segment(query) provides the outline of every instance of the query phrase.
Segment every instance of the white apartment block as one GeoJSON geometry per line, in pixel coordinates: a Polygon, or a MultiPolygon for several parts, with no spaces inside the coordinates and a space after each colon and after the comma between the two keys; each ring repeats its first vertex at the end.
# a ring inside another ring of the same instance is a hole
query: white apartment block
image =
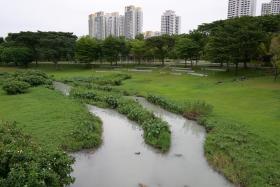
{"type": "Polygon", "coordinates": [[[256,0],[229,0],[228,7],[228,18],[232,18],[244,16],[255,16],[256,14],[256,0]]]}
{"type": "Polygon", "coordinates": [[[113,12],[115,13],[110,13],[106,14],[106,27],[105,29],[106,33],[106,37],[111,36],[113,36],[118,37],[119,35],[119,13],[117,12],[113,12]]]}
{"type": "Polygon", "coordinates": [[[262,11],[261,15],[273,15],[280,14],[280,0],[273,0],[269,3],[263,3],[262,6],[262,11]]]}
{"type": "Polygon", "coordinates": [[[96,12],[96,13],[89,15],[89,36],[94,37],[98,39],[105,39],[106,35],[106,17],[104,13],[105,12],[96,12]]]}
{"type": "Polygon", "coordinates": [[[125,36],[124,28],[125,22],[125,17],[122,15],[120,15],[119,18],[119,36],[125,36]]]}
{"type": "Polygon", "coordinates": [[[181,19],[180,17],[176,15],[175,11],[170,10],[166,10],[161,17],[161,34],[167,34],[169,35],[180,34],[181,24],[181,19]]]}
{"type": "Polygon", "coordinates": [[[127,39],[134,39],[137,35],[142,33],[143,23],[143,13],[141,8],[139,7],[131,6],[128,6],[126,7],[125,8],[124,28],[124,34],[127,39]]]}

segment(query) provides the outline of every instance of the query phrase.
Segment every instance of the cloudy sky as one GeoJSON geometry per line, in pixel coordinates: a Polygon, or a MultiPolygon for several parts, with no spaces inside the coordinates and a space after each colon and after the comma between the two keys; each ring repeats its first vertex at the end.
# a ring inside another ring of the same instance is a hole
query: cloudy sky
{"type": "MultiPolygon", "coordinates": [[[[144,31],[151,30],[155,31],[160,30],[160,17],[163,12],[168,9],[175,10],[182,18],[182,32],[187,32],[192,29],[195,29],[199,24],[212,22],[212,21],[226,18],[227,14],[227,6],[228,0],[0,0],[0,36],[6,36],[8,32],[31,31],[35,31],[39,30],[44,31],[62,31],[73,32],[77,35],[80,36],[88,34],[88,25],[87,23],[88,15],[93,12],[102,10],[106,12],[110,12],[117,11],[123,14],[125,5],[135,5],[143,8],[144,16],[144,31]]],[[[259,16],[261,3],[269,1],[270,0],[258,0],[258,6],[257,13],[259,16]]]]}

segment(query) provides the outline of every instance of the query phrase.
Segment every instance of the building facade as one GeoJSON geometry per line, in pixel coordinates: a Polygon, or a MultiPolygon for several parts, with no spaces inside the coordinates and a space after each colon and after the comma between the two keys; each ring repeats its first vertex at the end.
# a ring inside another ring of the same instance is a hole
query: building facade
{"type": "Polygon", "coordinates": [[[232,18],[244,16],[255,16],[256,14],[256,0],[229,0],[228,7],[228,18],[232,18]]]}
{"type": "Polygon", "coordinates": [[[106,35],[106,17],[104,13],[105,12],[96,12],[96,13],[89,15],[89,35],[98,39],[105,39],[106,35]]]}
{"type": "Polygon", "coordinates": [[[170,10],[166,10],[161,17],[161,34],[167,34],[169,35],[180,34],[181,24],[181,19],[180,17],[176,15],[175,11],[170,10]]]}
{"type": "Polygon", "coordinates": [[[125,15],[121,15],[120,16],[118,12],[109,13],[99,12],[89,15],[89,36],[92,37],[103,40],[104,39],[110,36],[116,36],[114,37],[124,36],[129,39],[134,39],[138,34],[142,33],[143,23],[143,13],[141,7],[129,6],[125,8],[125,15]]]}
{"type": "Polygon", "coordinates": [[[273,15],[280,14],[280,0],[273,0],[269,3],[263,3],[262,6],[262,11],[261,15],[273,15]]]}
{"type": "Polygon", "coordinates": [[[126,7],[125,8],[124,26],[124,34],[127,39],[134,39],[137,35],[142,33],[143,23],[143,13],[141,8],[139,7],[132,6],[128,6],[126,7]]]}

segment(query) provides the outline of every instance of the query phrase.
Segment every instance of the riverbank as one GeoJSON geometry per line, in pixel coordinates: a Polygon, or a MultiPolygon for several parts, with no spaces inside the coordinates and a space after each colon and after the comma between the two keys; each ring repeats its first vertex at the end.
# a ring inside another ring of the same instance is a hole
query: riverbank
{"type": "MultiPolygon", "coordinates": [[[[149,73],[141,72],[128,72],[125,70],[119,70],[133,76],[133,78],[124,82],[125,83],[119,87],[128,92],[144,96],[151,93],[165,97],[179,103],[189,100],[202,100],[213,106],[213,111],[212,115],[208,117],[208,124],[214,125],[216,130],[211,132],[212,134],[207,136],[205,147],[206,153],[212,156],[207,158],[211,162],[237,184],[241,184],[245,186],[275,186],[279,185],[279,163],[280,153],[279,149],[280,145],[280,128],[279,124],[280,118],[279,114],[280,102],[280,82],[274,82],[273,77],[265,76],[261,73],[251,73],[254,71],[241,71],[239,76],[235,77],[231,74],[224,72],[209,72],[207,77],[198,77],[187,75],[173,75],[167,71],[160,72],[154,71],[149,73]],[[239,79],[244,75],[247,79],[239,79]],[[231,149],[231,153],[227,151],[231,149]]],[[[94,75],[107,75],[116,73],[106,69],[101,72],[95,72],[95,70],[89,70],[82,68],[68,68],[58,71],[51,69],[46,69],[48,73],[58,79],[81,76],[86,77],[94,75]]]]}
{"type": "Polygon", "coordinates": [[[0,89],[0,120],[7,121],[15,121],[17,126],[32,137],[36,142],[45,147],[51,149],[61,149],[61,148],[72,151],[86,148],[85,144],[83,145],[82,141],[77,141],[73,139],[72,134],[78,127],[88,120],[95,124],[97,129],[96,132],[96,142],[91,146],[94,147],[101,144],[101,123],[98,118],[93,116],[87,111],[86,107],[78,102],[64,96],[60,93],[56,91],[41,87],[33,88],[27,93],[13,96],[7,95],[0,89]]]}

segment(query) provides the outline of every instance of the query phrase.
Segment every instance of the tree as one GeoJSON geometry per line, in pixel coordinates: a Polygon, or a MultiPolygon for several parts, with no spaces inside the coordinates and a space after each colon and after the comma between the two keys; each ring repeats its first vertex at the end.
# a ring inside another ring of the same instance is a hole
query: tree
{"type": "Polygon", "coordinates": [[[14,42],[16,46],[23,46],[29,48],[32,52],[33,59],[35,60],[35,61],[37,65],[39,59],[40,53],[40,37],[38,32],[22,32],[18,33],[9,33],[7,37],[6,36],[6,41],[10,43],[10,42],[14,42]]]}
{"type": "Polygon", "coordinates": [[[156,57],[157,57],[161,60],[162,64],[163,65],[164,65],[166,57],[170,56],[169,55],[169,52],[172,51],[173,48],[175,44],[175,40],[173,36],[165,35],[161,35],[163,36],[158,36],[149,38],[145,41],[147,41],[147,45],[148,47],[153,49],[154,52],[156,57]]]}
{"type": "Polygon", "coordinates": [[[5,42],[3,37],[0,37],[0,45],[5,42]]]}
{"type": "Polygon", "coordinates": [[[80,38],[76,43],[76,46],[75,57],[80,63],[84,63],[89,64],[94,61],[99,59],[100,55],[101,48],[97,40],[88,36],[80,38]]]}
{"type": "Polygon", "coordinates": [[[200,50],[200,48],[198,44],[194,41],[188,38],[179,38],[176,43],[175,48],[175,49],[177,52],[179,57],[185,60],[185,66],[187,66],[187,60],[190,60],[191,62],[191,68],[193,64],[192,62],[193,60],[198,58],[200,50]]]}
{"type": "Polygon", "coordinates": [[[67,60],[72,59],[74,58],[75,46],[76,41],[77,37],[72,33],[54,32],[39,32],[40,36],[40,47],[41,45],[40,53],[42,54],[43,58],[45,58],[52,61],[55,65],[56,69],[58,68],[58,62],[63,59],[67,60]]]}
{"type": "Polygon", "coordinates": [[[133,56],[137,59],[139,64],[141,63],[141,61],[145,55],[146,49],[146,42],[144,40],[140,40],[136,39],[136,40],[131,41],[131,52],[133,56]]]}
{"type": "Polygon", "coordinates": [[[21,65],[26,67],[31,63],[33,59],[32,52],[29,48],[23,47],[7,47],[2,50],[1,57],[2,61],[6,63],[10,63],[14,62],[16,66],[17,65],[21,65]]]}
{"type": "Polygon", "coordinates": [[[102,53],[105,59],[111,63],[111,66],[113,62],[116,62],[117,64],[118,59],[121,55],[121,46],[120,39],[115,37],[109,36],[111,37],[107,37],[103,42],[102,47],[102,53]]]}
{"type": "Polygon", "coordinates": [[[272,62],[274,69],[274,78],[276,81],[279,74],[280,62],[280,35],[278,35],[272,38],[270,48],[270,52],[272,56],[272,62]]]}

